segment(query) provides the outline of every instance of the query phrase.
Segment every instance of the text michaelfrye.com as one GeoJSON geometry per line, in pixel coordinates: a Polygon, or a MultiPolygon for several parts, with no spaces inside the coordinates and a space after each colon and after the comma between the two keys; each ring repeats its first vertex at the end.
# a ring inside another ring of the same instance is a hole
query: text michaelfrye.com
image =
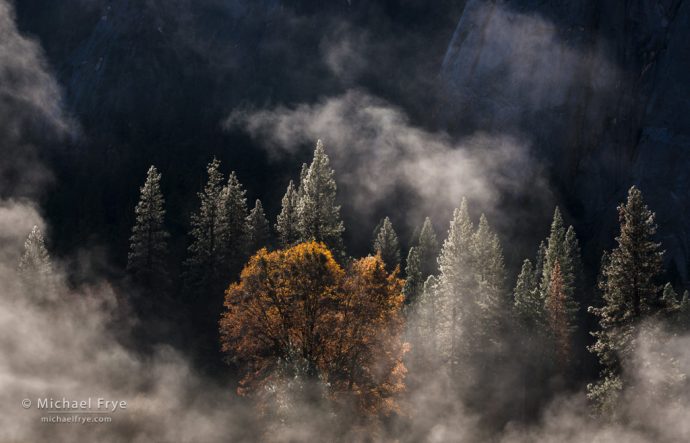
{"type": "Polygon", "coordinates": [[[40,397],[33,400],[27,397],[21,401],[22,408],[27,410],[33,408],[46,413],[40,417],[41,423],[95,424],[104,423],[111,423],[113,420],[111,414],[123,410],[127,410],[127,401],[108,399],[101,397],[90,397],[83,399],[70,399],[63,397],[59,398],[45,397],[40,397]]]}

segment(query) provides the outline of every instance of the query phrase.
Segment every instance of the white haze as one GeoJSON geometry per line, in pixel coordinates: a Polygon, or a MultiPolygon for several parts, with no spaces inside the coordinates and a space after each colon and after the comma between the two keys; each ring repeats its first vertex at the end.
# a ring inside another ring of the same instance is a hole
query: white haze
{"type": "MultiPolygon", "coordinates": [[[[125,347],[131,326],[138,321],[127,309],[127,293],[118,293],[108,281],[94,274],[95,284],[74,288],[66,284],[66,276],[57,271],[56,298],[26,292],[16,271],[26,236],[35,224],[47,232],[50,246],[50,228],[43,220],[35,203],[25,198],[0,200],[0,440],[14,442],[65,442],[84,441],[117,442],[323,441],[335,439],[328,412],[310,404],[294,404],[291,423],[257,423],[255,410],[234,395],[234,387],[219,384],[196,373],[186,356],[164,345],[145,355],[125,347]],[[80,400],[99,397],[127,401],[127,410],[113,412],[111,424],[43,424],[35,407],[36,398],[47,398],[80,400]],[[32,409],[23,409],[20,402],[27,397],[35,403],[32,409]]],[[[491,207],[501,187],[524,186],[522,176],[537,174],[524,142],[507,136],[479,135],[458,141],[412,126],[401,110],[358,90],[314,104],[233,116],[232,122],[241,123],[278,152],[291,151],[323,137],[356,205],[385,198],[398,183],[410,186],[433,207],[454,205],[462,194],[491,207]]],[[[539,425],[524,429],[512,424],[492,436],[505,442],[556,442],[683,441],[690,438],[687,385],[682,385],[677,402],[657,394],[666,374],[690,371],[690,338],[654,332],[640,340],[635,365],[637,386],[628,393],[625,424],[608,425],[590,419],[581,395],[561,399],[548,409],[539,425]],[[674,368],[652,363],[659,352],[676,357],[674,368]]],[[[41,192],[48,172],[35,160],[28,130],[38,122],[52,134],[65,133],[72,124],[60,108],[60,92],[43,58],[39,44],[18,34],[9,3],[0,0],[0,84],[0,128],[3,174],[9,164],[26,174],[13,190],[23,195],[41,192]],[[20,80],[14,85],[4,79],[20,80]]],[[[411,428],[402,436],[402,441],[466,442],[479,441],[488,434],[457,400],[447,398],[446,379],[437,376],[406,396],[411,428]]],[[[512,398],[519,387],[504,390],[505,399],[512,398]]],[[[346,432],[338,436],[349,442],[358,439],[346,432]]],[[[381,430],[375,439],[386,440],[389,436],[381,430]]]]}
{"type": "Polygon", "coordinates": [[[483,210],[490,212],[494,210],[502,193],[507,192],[516,195],[529,191],[542,196],[544,203],[550,201],[551,195],[542,177],[539,162],[530,155],[527,142],[508,135],[479,134],[456,141],[443,132],[431,132],[412,124],[404,111],[361,90],[350,90],[342,95],[321,100],[317,103],[255,111],[238,110],[229,117],[226,123],[229,127],[240,126],[259,141],[273,155],[279,156],[313,148],[316,139],[322,139],[336,172],[341,194],[351,209],[366,217],[377,204],[387,202],[402,187],[412,193],[411,198],[418,197],[419,204],[408,217],[416,223],[426,215],[437,215],[440,220],[446,219],[464,195],[483,210]]]}

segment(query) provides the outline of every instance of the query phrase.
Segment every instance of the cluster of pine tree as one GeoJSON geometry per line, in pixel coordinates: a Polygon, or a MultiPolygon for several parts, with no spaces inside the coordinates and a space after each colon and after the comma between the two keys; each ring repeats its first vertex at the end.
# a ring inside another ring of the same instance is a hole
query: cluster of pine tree
{"type": "MultiPolygon", "coordinates": [[[[524,391],[524,404],[505,406],[533,417],[555,391],[579,387],[586,350],[598,359],[601,377],[587,386],[588,396],[596,412],[614,417],[626,386],[632,384],[628,362],[635,350],[637,338],[648,320],[660,321],[680,332],[690,328],[690,302],[687,291],[680,298],[671,285],[661,286],[663,252],[654,240],[656,229],[654,213],[645,205],[640,190],[632,186],[625,202],[618,208],[620,227],[616,248],[603,254],[597,286],[599,299],[595,306],[583,309],[588,297],[578,239],[573,226],[567,226],[557,207],[548,236],[539,246],[534,260],[525,259],[512,290],[508,284],[501,242],[484,215],[474,222],[465,199],[454,212],[445,240],[440,245],[430,218],[426,218],[414,236],[404,262],[401,258],[401,245],[390,218],[384,218],[375,229],[372,250],[385,268],[381,281],[395,278],[403,267],[405,278],[399,289],[405,301],[398,306],[406,321],[406,339],[413,346],[405,358],[408,384],[413,386],[429,375],[443,373],[449,384],[447,394],[461,396],[464,404],[486,414],[499,401],[504,381],[519,379],[524,391]],[[595,331],[580,331],[588,314],[599,322],[595,331]],[[513,370],[518,365],[520,374],[506,374],[500,369],[513,370]],[[584,346],[588,332],[593,338],[591,346],[584,346]]],[[[318,142],[310,165],[303,164],[298,185],[289,182],[275,224],[271,227],[259,199],[249,211],[244,188],[233,171],[225,179],[215,158],[207,167],[207,183],[199,194],[199,208],[191,217],[188,252],[181,281],[188,295],[206,307],[204,313],[215,325],[220,309],[219,303],[228,284],[236,279],[250,256],[258,279],[265,264],[254,254],[263,248],[287,251],[308,241],[317,243],[343,265],[359,262],[346,259],[342,237],[344,229],[336,199],[336,181],[322,142],[318,142]]],[[[174,280],[168,273],[168,238],[160,173],[152,166],[140,191],[130,243],[127,269],[134,283],[143,289],[164,292],[174,280]]],[[[28,292],[55,293],[55,277],[42,234],[36,226],[28,236],[18,269],[28,292]]],[[[357,294],[356,288],[350,287],[348,294],[357,294]]]]}
{"type": "MultiPolygon", "coordinates": [[[[486,388],[496,383],[501,371],[496,371],[518,348],[523,356],[525,410],[537,409],[551,394],[554,385],[543,381],[557,378],[562,389],[578,377],[573,376],[582,360],[582,342],[578,328],[587,312],[581,308],[585,290],[579,243],[573,226],[566,226],[560,211],[556,208],[548,237],[539,246],[535,260],[525,259],[513,290],[509,290],[501,245],[484,214],[475,225],[470,216],[466,200],[454,211],[445,242],[440,246],[430,218],[425,219],[404,260],[405,283],[403,290],[408,327],[407,337],[414,347],[406,362],[413,371],[443,370],[465,396],[464,401],[481,409],[495,397],[486,388]]],[[[322,143],[318,141],[311,165],[303,165],[298,185],[289,182],[273,231],[258,199],[249,212],[244,190],[233,171],[225,181],[217,159],[208,164],[208,182],[199,196],[199,209],[192,215],[188,256],[184,263],[184,283],[192,295],[221,294],[231,280],[235,279],[248,257],[263,247],[288,248],[307,241],[322,242],[337,257],[345,258],[342,237],[344,228],[336,201],[336,182],[322,143]]],[[[656,228],[653,214],[645,205],[639,190],[632,187],[626,203],[619,208],[621,229],[617,248],[604,255],[599,283],[601,306],[588,308],[598,319],[600,328],[592,333],[596,341],[588,348],[599,360],[603,371],[599,381],[589,385],[589,396],[599,411],[612,411],[618,394],[625,384],[623,362],[631,351],[637,325],[646,317],[688,316],[689,305],[687,292],[680,301],[669,284],[663,290],[657,285],[662,271],[662,253],[653,239],[656,228]]],[[[143,287],[164,286],[170,280],[166,272],[167,237],[159,173],[152,166],[142,189],[132,233],[128,267],[133,278],[143,287]]],[[[389,273],[401,267],[400,242],[388,216],[375,228],[372,252],[380,256],[389,273]]]]}
{"type": "MultiPolygon", "coordinates": [[[[263,247],[288,247],[301,242],[313,240],[325,243],[334,253],[343,254],[342,233],[344,229],[340,216],[340,208],[336,203],[336,185],[331,167],[322,142],[318,140],[311,165],[303,165],[298,187],[290,182],[282,202],[282,209],[275,224],[275,237],[264,211],[261,201],[257,199],[252,210],[248,209],[246,191],[233,171],[226,180],[220,169],[221,165],[216,158],[207,165],[207,181],[202,191],[198,193],[199,207],[191,216],[187,257],[184,261],[181,282],[185,293],[201,310],[200,315],[214,323],[220,307],[223,293],[229,282],[235,279],[249,257],[263,247]]],[[[135,221],[130,239],[127,269],[134,282],[145,291],[166,292],[171,282],[168,272],[169,260],[167,243],[169,236],[165,226],[164,198],[160,187],[161,175],[152,165],[140,192],[140,197],[135,209],[135,221]]]]}

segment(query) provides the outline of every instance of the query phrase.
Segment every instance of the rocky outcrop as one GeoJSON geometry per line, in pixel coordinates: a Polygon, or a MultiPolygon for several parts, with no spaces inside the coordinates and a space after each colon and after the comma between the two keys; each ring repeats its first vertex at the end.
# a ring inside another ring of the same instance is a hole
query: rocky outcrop
{"type": "Polygon", "coordinates": [[[534,150],[551,168],[553,180],[571,200],[570,208],[584,236],[597,245],[607,244],[615,226],[615,206],[633,182],[640,186],[658,216],[660,232],[673,278],[687,283],[690,248],[690,225],[686,216],[690,207],[690,87],[690,4],[681,0],[653,1],[644,0],[618,1],[493,1],[469,0],[448,48],[442,69],[442,87],[447,98],[441,114],[451,130],[462,132],[481,130],[519,133],[532,141],[534,150]]]}

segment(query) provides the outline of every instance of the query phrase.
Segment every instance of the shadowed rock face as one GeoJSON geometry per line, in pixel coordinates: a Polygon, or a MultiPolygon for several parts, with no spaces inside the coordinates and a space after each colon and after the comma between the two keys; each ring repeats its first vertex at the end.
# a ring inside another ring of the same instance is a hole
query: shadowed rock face
{"type": "Polygon", "coordinates": [[[68,111],[76,116],[85,136],[78,144],[50,161],[58,180],[45,206],[60,250],[68,250],[82,243],[87,235],[114,248],[114,257],[125,257],[132,207],[141,178],[150,164],[155,162],[164,175],[173,235],[181,241],[174,250],[184,255],[184,234],[206,162],[215,154],[239,175],[254,196],[264,197],[269,214],[277,212],[280,194],[303,158],[286,165],[270,163],[256,144],[242,135],[225,133],[220,123],[235,107],[306,103],[358,86],[402,106],[418,125],[447,128],[452,134],[471,134],[477,131],[514,135],[532,141],[532,148],[546,164],[581,237],[590,244],[588,263],[596,267],[601,247],[609,247],[616,226],[615,207],[631,183],[639,184],[657,214],[667,255],[678,276],[686,282],[690,227],[684,219],[689,206],[690,66],[690,4],[681,0],[584,0],[574,1],[402,0],[321,2],[314,0],[67,0],[63,1],[25,0],[16,4],[21,31],[38,38],[62,86],[68,111]],[[335,77],[324,55],[324,46],[347,39],[364,43],[361,65],[335,77]]]}
{"type": "Polygon", "coordinates": [[[659,1],[491,1],[469,0],[445,55],[441,77],[446,99],[441,114],[450,128],[459,132],[486,131],[504,131],[525,134],[533,141],[533,149],[550,164],[553,178],[572,203],[569,208],[580,221],[582,234],[599,244],[606,244],[615,226],[615,207],[629,185],[637,183],[658,215],[661,237],[675,277],[687,282],[690,226],[684,216],[690,208],[690,80],[690,3],[679,0],[659,1]]]}

